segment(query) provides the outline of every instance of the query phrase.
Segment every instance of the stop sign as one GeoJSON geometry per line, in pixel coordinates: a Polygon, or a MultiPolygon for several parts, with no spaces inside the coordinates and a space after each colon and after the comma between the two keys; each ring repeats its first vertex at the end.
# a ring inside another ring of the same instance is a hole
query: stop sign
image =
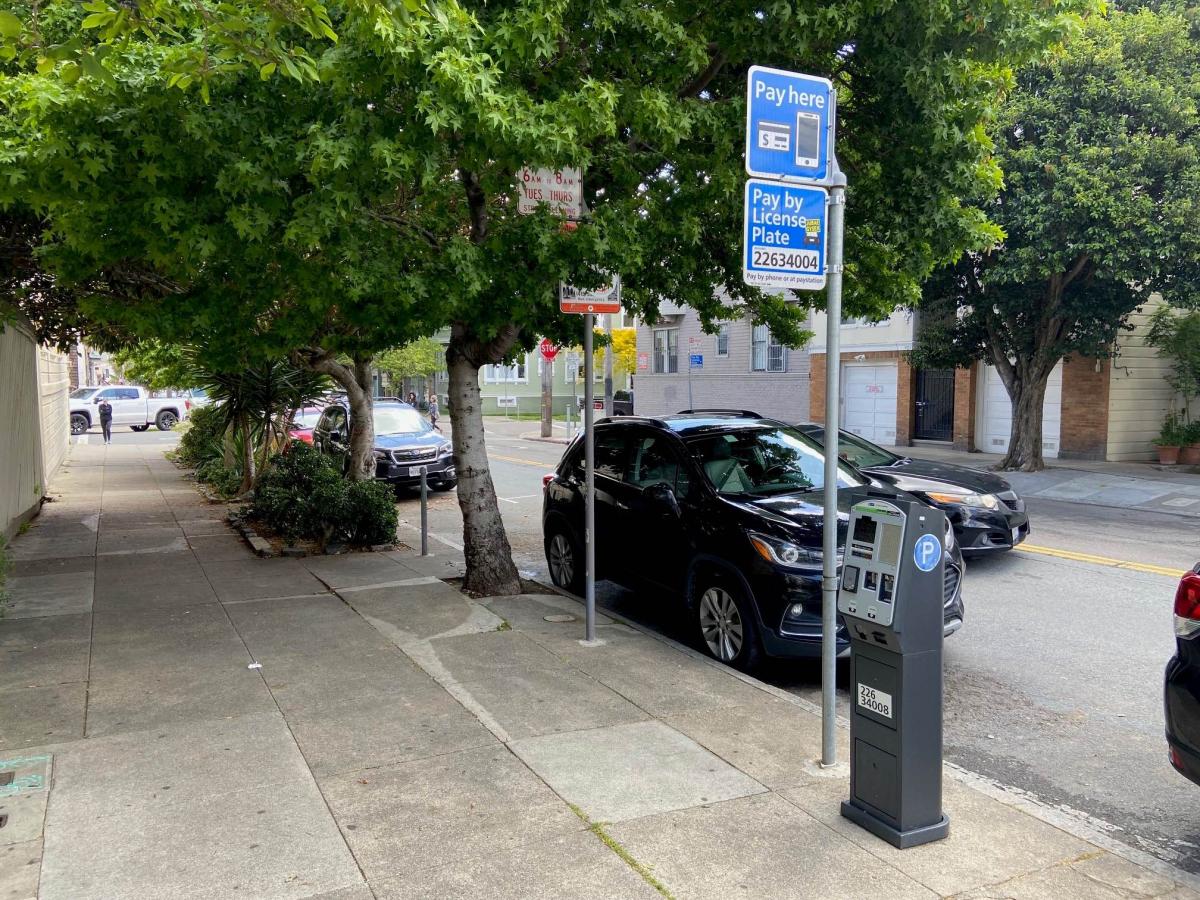
{"type": "Polygon", "coordinates": [[[544,359],[548,361],[553,361],[560,349],[547,338],[543,338],[539,345],[539,351],[544,359]]]}

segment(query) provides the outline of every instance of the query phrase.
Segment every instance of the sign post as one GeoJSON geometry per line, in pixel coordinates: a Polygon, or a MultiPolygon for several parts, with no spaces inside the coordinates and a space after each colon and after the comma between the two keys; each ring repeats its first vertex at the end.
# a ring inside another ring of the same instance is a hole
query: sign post
{"type": "Polygon", "coordinates": [[[539,345],[539,353],[541,361],[541,421],[540,436],[549,438],[552,434],[553,418],[553,362],[558,352],[558,348],[547,338],[543,338],[539,345]]]}
{"type": "Polygon", "coordinates": [[[748,71],[745,158],[746,173],[743,270],[745,283],[765,289],[827,290],[826,395],[824,446],[824,495],[822,593],[822,767],[836,765],[836,644],[838,577],[837,569],[840,349],[840,336],[845,190],[848,182],[835,161],[836,94],[829,79],[753,65],[748,71]]]}
{"type": "Polygon", "coordinates": [[[582,313],[584,317],[584,409],[583,413],[585,457],[585,643],[595,642],[595,507],[594,484],[594,331],[596,314],[620,313],[620,277],[614,274],[610,283],[596,290],[582,290],[560,283],[559,291],[560,311],[567,313],[582,313]]]}

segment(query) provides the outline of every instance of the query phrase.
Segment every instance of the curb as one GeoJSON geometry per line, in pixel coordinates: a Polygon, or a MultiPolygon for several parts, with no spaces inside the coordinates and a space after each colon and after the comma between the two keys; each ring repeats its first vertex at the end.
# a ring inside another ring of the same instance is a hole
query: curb
{"type": "MultiPolygon", "coordinates": [[[[950,762],[943,762],[944,770],[957,781],[995,800],[1125,860],[1194,890],[1200,891],[1200,875],[1185,871],[1147,852],[1137,849],[1111,837],[1110,833],[1119,829],[1101,820],[1076,811],[1068,812],[1048,804],[1028,792],[1002,784],[950,762]]],[[[790,703],[818,717],[823,715],[818,705],[721,663],[695,649],[649,629],[615,612],[604,609],[604,615],[685,655],[732,676],[746,684],[772,696],[790,703]]],[[[544,588],[584,606],[582,599],[554,585],[536,581],[544,588]]],[[[837,727],[849,730],[849,721],[840,714],[837,718],[837,727]]]]}

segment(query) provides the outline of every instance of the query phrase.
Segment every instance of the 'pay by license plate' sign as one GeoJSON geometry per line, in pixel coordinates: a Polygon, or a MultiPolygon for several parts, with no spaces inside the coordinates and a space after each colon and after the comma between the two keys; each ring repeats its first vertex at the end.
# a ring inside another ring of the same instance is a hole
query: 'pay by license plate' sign
{"type": "Polygon", "coordinates": [[[887,718],[892,718],[892,698],[890,694],[858,682],[857,687],[857,703],[862,708],[887,718]]]}

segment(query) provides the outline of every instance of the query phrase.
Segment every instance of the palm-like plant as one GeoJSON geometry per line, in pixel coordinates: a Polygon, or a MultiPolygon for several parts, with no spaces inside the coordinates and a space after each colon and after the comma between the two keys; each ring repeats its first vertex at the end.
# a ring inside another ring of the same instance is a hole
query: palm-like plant
{"type": "Polygon", "coordinates": [[[285,359],[270,360],[235,371],[212,370],[206,367],[194,349],[190,353],[196,372],[197,383],[206,389],[221,412],[230,441],[228,447],[241,469],[242,479],[239,495],[251,490],[269,458],[286,444],[289,427],[296,410],[315,401],[329,390],[329,380],[324,376],[297,366],[285,359]]]}

